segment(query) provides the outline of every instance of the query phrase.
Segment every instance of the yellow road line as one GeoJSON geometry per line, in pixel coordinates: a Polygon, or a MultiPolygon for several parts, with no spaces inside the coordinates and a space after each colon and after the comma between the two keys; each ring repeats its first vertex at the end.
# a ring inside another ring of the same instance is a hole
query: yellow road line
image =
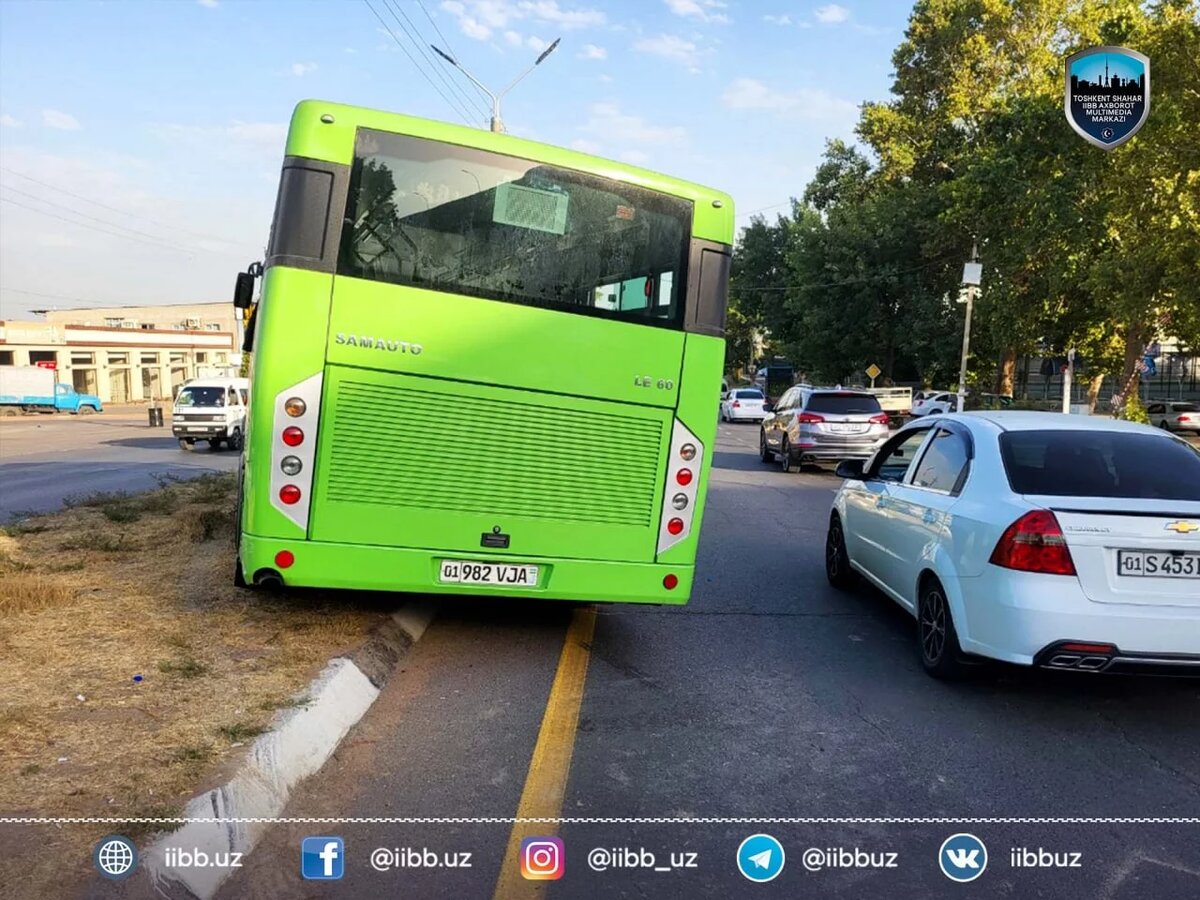
{"type": "MultiPolygon", "coordinates": [[[[570,769],[596,619],[595,607],[581,607],[575,611],[565,639],[516,814],[517,818],[548,818],[556,820],[560,817],[570,769]]],[[[523,837],[552,836],[557,833],[557,823],[524,823],[517,821],[513,826],[493,896],[494,900],[523,900],[542,897],[548,882],[526,880],[520,873],[520,848],[523,837]]]]}

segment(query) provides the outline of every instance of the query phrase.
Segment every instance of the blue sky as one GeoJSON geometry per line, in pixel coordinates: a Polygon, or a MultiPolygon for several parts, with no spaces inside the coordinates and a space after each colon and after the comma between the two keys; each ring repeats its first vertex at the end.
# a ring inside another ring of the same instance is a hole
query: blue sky
{"type": "Polygon", "coordinates": [[[891,79],[890,54],[902,36],[909,8],[902,2],[821,2],[682,0],[368,0],[229,0],[0,0],[0,275],[0,318],[28,318],[33,307],[225,300],[235,272],[263,256],[289,114],[297,100],[313,97],[480,125],[486,122],[485,104],[465,82],[462,96],[411,45],[402,25],[424,41],[442,43],[488,85],[506,85],[556,36],[562,44],[504,103],[504,120],[514,134],[624,160],[724,189],[734,195],[741,225],[755,209],[772,215],[810,179],[828,137],[850,138],[861,100],[886,98],[891,79]]]}

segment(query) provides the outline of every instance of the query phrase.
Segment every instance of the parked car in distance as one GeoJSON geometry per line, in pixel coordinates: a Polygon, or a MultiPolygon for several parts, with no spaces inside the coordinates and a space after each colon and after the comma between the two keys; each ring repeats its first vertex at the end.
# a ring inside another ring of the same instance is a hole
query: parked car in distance
{"type": "Polygon", "coordinates": [[[761,422],[767,413],[764,394],[758,388],[737,388],[729,391],[721,402],[720,417],[722,421],[733,422],[741,422],[748,421],[761,422]]]}
{"type": "Polygon", "coordinates": [[[249,380],[245,378],[224,378],[195,379],[184,384],[176,397],[172,412],[172,429],[181,449],[192,450],[197,440],[206,440],[210,450],[217,450],[223,442],[232,450],[240,451],[243,447],[246,428],[249,391],[249,380]]]}
{"type": "Polygon", "coordinates": [[[847,461],[837,468],[845,481],[834,499],[826,541],[826,575],[835,587],[848,588],[861,576],[917,618],[916,643],[922,665],[933,677],[956,678],[982,659],[1062,670],[1200,674],[1200,450],[1147,425],[1046,412],[982,411],[913,421],[896,433],[869,462],[847,461]]]}
{"type": "Polygon", "coordinates": [[[1200,403],[1189,401],[1152,401],[1145,407],[1151,425],[1173,432],[1183,432],[1200,433],[1200,403]]]}
{"type": "Polygon", "coordinates": [[[911,410],[912,417],[918,417],[926,415],[935,415],[955,410],[957,405],[957,395],[953,392],[943,392],[921,391],[914,397],[911,410]]]}
{"type": "Polygon", "coordinates": [[[764,463],[778,460],[785,473],[794,466],[809,462],[835,462],[846,459],[870,457],[890,434],[888,415],[882,409],[876,397],[866,392],[804,385],[790,388],[763,421],[760,432],[760,457],[764,463]]]}
{"type": "Polygon", "coordinates": [[[0,367],[0,415],[17,415],[23,413],[51,413],[66,412],[83,415],[101,412],[103,408],[100,399],[94,395],[77,393],[72,385],[59,382],[57,370],[36,366],[17,366],[5,365],[0,367]]]}

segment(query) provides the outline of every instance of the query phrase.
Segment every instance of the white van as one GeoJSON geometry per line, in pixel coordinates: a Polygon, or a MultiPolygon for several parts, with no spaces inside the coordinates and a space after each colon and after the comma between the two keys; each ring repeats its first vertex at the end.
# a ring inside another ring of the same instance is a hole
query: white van
{"type": "Polygon", "coordinates": [[[192,450],[197,440],[206,440],[210,450],[217,450],[223,442],[232,450],[240,451],[244,444],[249,394],[249,380],[244,377],[193,378],[182,386],[175,400],[172,412],[172,431],[182,450],[192,450]]]}

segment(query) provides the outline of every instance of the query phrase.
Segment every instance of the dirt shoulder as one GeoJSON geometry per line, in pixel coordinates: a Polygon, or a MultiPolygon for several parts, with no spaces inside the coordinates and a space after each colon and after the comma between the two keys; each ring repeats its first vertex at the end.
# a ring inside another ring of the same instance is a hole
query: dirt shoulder
{"type": "MultiPolygon", "coordinates": [[[[384,617],[388,602],[373,597],[315,592],[273,596],[232,587],[234,481],[232,475],[210,475],[133,497],[95,495],[60,513],[24,519],[0,532],[0,816],[76,817],[177,816],[188,798],[216,781],[280,710],[305,703],[302,690],[330,658],[357,646],[384,617]]],[[[102,835],[117,830],[141,840],[147,830],[100,825],[51,832],[40,827],[29,853],[3,854],[1,881],[24,897],[62,896],[91,873],[90,845],[102,835]]]]}

